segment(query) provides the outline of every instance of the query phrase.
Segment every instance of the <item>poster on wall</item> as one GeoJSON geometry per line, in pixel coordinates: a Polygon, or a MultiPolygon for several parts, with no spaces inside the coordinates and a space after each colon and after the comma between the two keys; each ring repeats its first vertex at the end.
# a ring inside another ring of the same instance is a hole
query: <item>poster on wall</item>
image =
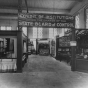
{"type": "Polygon", "coordinates": [[[24,26],[37,27],[46,27],[61,28],[74,28],[75,26],[75,17],[70,15],[60,14],[45,14],[31,13],[18,13],[18,21],[20,26],[24,26]]]}

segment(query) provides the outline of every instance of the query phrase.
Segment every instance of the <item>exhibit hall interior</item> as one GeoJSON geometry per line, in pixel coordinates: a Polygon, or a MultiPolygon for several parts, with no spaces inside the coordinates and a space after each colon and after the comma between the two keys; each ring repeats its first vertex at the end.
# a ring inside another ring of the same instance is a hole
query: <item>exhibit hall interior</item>
{"type": "Polygon", "coordinates": [[[88,35],[88,0],[0,0],[0,88],[13,88],[13,84],[15,88],[88,88],[88,35]]]}

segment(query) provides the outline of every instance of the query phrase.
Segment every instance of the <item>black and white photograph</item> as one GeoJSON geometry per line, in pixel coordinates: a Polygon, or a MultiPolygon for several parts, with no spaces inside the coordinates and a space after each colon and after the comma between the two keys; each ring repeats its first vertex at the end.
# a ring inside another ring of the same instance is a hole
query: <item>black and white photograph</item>
{"type": "Polygon", "coordinates": [[[88,0],[0,0],[0,88],[88,88],[88,0]]]}

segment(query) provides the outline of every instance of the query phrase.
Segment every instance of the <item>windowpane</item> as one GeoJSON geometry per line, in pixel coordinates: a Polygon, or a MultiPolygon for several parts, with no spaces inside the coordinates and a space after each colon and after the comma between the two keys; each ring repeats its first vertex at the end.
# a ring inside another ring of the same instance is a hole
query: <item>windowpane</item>
{"type": "Polygon", "coordinates": [[[86,9],[86,27],[88,30],[88,9],[86,9]]]}
{"type": "Polygon", "coordinates": [[[33,38],[37,38],[37,27],[33,27],[33,38]]]}
{"type": "Polygon", "coordinates": [[[60,37],[64,36],[65,28],[63,28],[62,27],[61,32],[59,35],[60,37]]]}
{"type": "Polygon", "coordinates": [[[1,26],[1,30],[6,30],[6,27],[5,26],[1,26]]]}
{"type": "Polygon", "coordinates": [[[57,28],[54,28],[54,36],[58,35],[57,34],[57,28]]]}
{"type": "Polygon", "coordinates": [[[7,30],[11,30],[11,27],[6,27],[7,30]]]}
{"type": "Polygon", "coordinates": [[[23,34],[24,33],[27,37],[27,27],[22,27],[23,34]]]}
{"type": "Polygon", "coordinates": [[[38,38],[42,38],[43,32],[43,28],[38,28],[38,38]]]}
{"type": "Polygon", "coordinates": [[[54,33],[53,28],[49,28],[49,38],[53,38],[54,34],[53,31],[54,33]]]}
{"type": "Polygon", "coordinates": [[[80,28],[79,16],[79,13],[75,18],[75,28],[80,28]]]}

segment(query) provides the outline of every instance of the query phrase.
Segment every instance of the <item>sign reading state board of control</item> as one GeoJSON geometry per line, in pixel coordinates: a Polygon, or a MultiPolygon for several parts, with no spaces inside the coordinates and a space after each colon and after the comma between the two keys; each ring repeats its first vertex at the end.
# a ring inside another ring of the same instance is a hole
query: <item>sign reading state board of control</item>
{"type": "Polygon", "coordinates": [[[62,28],[74,28],[75,26],[75,20],[73,16],[69,15],[55,14],[45,14],[31,13],[20,13],[18,14],[19,24],[20,26],[24,26],[37,27],[47,27],[62,28]]]}

